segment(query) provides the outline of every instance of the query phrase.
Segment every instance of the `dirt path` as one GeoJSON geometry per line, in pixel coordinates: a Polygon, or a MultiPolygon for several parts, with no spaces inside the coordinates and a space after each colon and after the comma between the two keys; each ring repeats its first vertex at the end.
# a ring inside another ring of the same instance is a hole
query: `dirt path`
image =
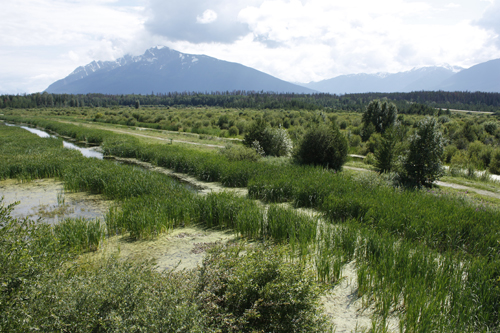
{"type": "Polygon", "coordinates": [[[436,181],[435,184],[439,186],[447,187],[455,189],[470,191],[474,192],[481,195],[495,198],[500,199],[500,194],[485,190],[478,189],[462,185],[451,183],[444,182],[440,181],[436,181]]]}
{"type": "MultiPolygon", "coordinates": [[[[173,142],[204,146],[212,148],[223,148],[226,146],[212,144],[200,143],[175,139],[164,138],[156,136],[148,135],[134,132],[133,130],[128,131],[126,130],[122,130],[114,128],[87,124],[67,121],[63,121],[59,120],[59,122],[64,123],[75,125],[81,125],[86,127],[93,128],[110,131],[112,132],[131,135],[139,137],[142,137],[150,139],[154,139],[167,142],[173,142]]],[[[147,129],[137,128],[140,130],[145,130],[147,129]]]]}
{"type": "MultiPolygon", "coordinates": [[[[500,199],[500,194],[493,192],[479,189],[462,185],[451,183],[439,181],[436,181],[435,184],[439,186],[448,187],[450,188],[462,190],[474,192],[481,195],[495,198],[500,199]]],[[[374,172],[374,171],[361,168],[352,167],[346,166],[343,167],[346,169],[357,171],[374,172]]]]}

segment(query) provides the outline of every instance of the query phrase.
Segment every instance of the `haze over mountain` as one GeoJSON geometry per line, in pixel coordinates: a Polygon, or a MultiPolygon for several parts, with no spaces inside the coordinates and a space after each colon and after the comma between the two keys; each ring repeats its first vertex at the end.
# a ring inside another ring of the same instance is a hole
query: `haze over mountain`
{"type": "Polygon", "coordinates": [[[495,59],[471,67],[467,69],[463,70],[447,79],[439,85],[439,89],[447,91],[469,91],[496,92],[500,92],[500,59],[495,59]]]}
{"type": "Polygon", "coordinates": [[[500,59],[496,59],[473,66],[467,69],[456,67],[425,67],[403,72],[391,74],[387,73],[343,75],[334,78],[300,85],[322,92],[335,94],[354,93],[377,92],[388,92],[435,91],[439,90],[448,91],[465,91],[500,92],[500,59]]]}
{"type": "Polygon", "coordinates": [[[115,61],[94,61],[83,67],[79,67],[65,78],[54,82],[45,90],[50,93],[61,93],[80,94],[93,93],[116,94],[142,94],[192,91],[199,92],[232,91],[237,90],[302,93],[313,93],[311,89],[284,81],[254,69],[235,63],[220,60],[204,55],[194,55],[181,53],[166,47],[155,47],[148,50],[141,56],[126,56],[115,61]]]}
{"type": "Polygon", "coordinates": [[[463,68],[428,67],[424,67],[404,72],[391,74],[387,73],[343,75],[330,79],[305,84],[301,84],[309,88],[323,92],[338,94],[351,93],[380,92],[406,92],[426,90],[439,90],[439,85],[444,81],[454,76],[456,72],[463,68]]]}

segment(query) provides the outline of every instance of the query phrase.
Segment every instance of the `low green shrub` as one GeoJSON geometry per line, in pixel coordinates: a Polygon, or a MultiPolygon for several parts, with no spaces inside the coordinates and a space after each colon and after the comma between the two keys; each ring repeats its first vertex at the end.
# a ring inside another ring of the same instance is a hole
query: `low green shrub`
{"type": "Polygon", "coordinates": [[[314,281],[314,275],[301,264],[285,260],[285,249],[271,246],[255,244],[253,246],[227,245],[216,247],[210,250],[203,263],[198,288],[198,298],[204,312],[209,320],[210,326],[222,332],[325,332],[327,328],[325,319],[320,313],[318,300],[321,290],[314,281]]]}

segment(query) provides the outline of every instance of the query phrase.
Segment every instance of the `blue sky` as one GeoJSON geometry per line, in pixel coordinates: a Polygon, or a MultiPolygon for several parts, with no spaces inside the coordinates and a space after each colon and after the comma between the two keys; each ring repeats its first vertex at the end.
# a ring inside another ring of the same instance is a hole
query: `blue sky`
{"type": "Polygon", "coordinates": [[[204,54],[221,59],[241,63],[291,82],[305,82],[322,80],[344,74],[408,71],[415,67],[448,65],[466,67],[500,57],[500,0],[389,0],[385,1],[361,0],[246,0],[186,0],[180,1],[158,0],[17,0],[3,4],[0,16],[0,93],[30,93],[44,90],[51,83],[66,76],[76,68],[95,60],[114,60],[128,53],[137,55],[156,45],[165,45],[185,53],[204,54]]]}

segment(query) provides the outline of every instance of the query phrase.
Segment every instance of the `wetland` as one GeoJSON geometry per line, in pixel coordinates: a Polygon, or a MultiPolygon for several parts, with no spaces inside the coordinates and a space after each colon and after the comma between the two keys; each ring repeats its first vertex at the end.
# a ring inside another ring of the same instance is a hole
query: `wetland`
{"type": "Polygon", "coordinates": [[[7,273],[2,274],[2,329],[104,331],[137,325],[149,331],[311,331],[324,332],[334,328],[337,332],[368,331],[446,332],[495,330],[498,326],[497,312],[500,296],[498,292],[500,213],[494,205],[485,205],[464,196],[452,196],[439,192],[394,188],[389,180],[374,173],[336,172],[316,167],[297,166],[284,160],[234,161],[214,151],[148,142],[126,135],[45,120],[45,124],[81,142],[100,143],[104,155],[112,160],[88,159],[69,149],[57,138],[36,138],[18,130],[0,126],[2,192],[10,191],[11,200],[28,201],[23,214],[31,214],[34,219],[54,214],[57,220],[43,226],[13,223],[17,211],[2,208],[2,221],[11,231],[3,233],[5,250],[10,243],[28,250],[29,256],[23,258],[22,251],[0,256],[7,273]],[[101,212],[99,216],[62,217],[66,210],[78,213],[101,212]],[[96,217],[104,224],[91,224],[96,217]],[[80,208],[95,201],[99,205],[80,208]],[[28,198],[31,191],[40,198],[28,198]],[[29,209],[30,203],[43,209],[29,209]],[[172,176],[191,186],[172,180],[172,176]]]}

